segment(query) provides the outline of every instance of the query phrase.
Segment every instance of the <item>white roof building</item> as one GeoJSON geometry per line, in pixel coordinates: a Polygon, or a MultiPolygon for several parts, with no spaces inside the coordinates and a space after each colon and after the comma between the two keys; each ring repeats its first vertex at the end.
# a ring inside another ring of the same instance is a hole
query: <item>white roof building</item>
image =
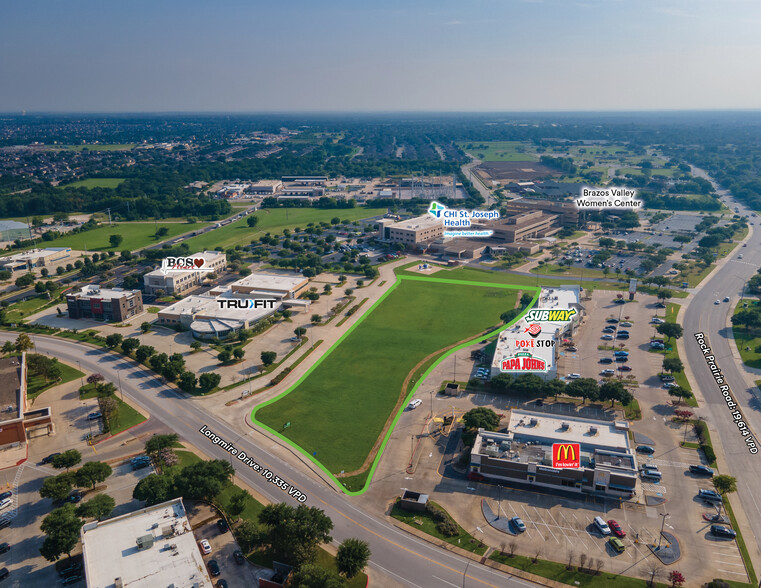
{"type": "Polygon", "coordinates": [[[81,530],[81,535],[86,579],[88,588],[110,588],[116,586],[127,588],[149,588],[173,586],[177,588],[211,588],[213,585],[190,526],[182,500],[179,498],[104,521],[96,521],[85,524],[81,530]]]}
{"type": "Polygon", "coordinates": [[[583,313],[583,308],[580,303],[580,288],[576,286],[562,286],[554,288],[542,288],[535,310],[554,310],[575,309],[576,313],[567,320],[527,321],[524,317],[501,332],[499,336],[492,362],[491,371],[492,377],[501,373],[511,373],[517,376],[527,373],[532,373],[549,380],[557,377],[556,354],[563,337],[573,333],[578,325],[583,313]],[[530,325],[539,325],[540,333],[536,332],[537,328],[530,325]],[[537,361],[527,361],[533,359],[537,361]]]}

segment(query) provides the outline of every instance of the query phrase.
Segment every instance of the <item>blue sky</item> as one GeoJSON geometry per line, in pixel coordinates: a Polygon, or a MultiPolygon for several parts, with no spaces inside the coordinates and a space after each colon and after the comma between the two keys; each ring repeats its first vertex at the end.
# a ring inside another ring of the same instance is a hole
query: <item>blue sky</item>
{"type": "Polygon", "coordinates": [[[0,111],[176,111],[441,110],[448,111],[716,109],[761,108],[761,3],[756,0],[428,0],[364,3],[360,1],[156,0],[34,0],[3,3],[0,13],[0,111]]]}

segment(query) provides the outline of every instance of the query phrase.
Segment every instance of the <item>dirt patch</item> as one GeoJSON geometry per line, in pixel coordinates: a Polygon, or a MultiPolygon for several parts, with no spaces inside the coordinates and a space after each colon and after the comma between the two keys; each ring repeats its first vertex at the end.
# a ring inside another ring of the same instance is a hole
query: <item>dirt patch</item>
{"type": "Polygon", "coordinates": [[[486,182],[496,181],[501,183],[512,182],[531,181],[538,178],[551,176],[556,177],[563,175],[552,168],[536,162],[487,162],[480,165],[474,169],[486,182]]]}

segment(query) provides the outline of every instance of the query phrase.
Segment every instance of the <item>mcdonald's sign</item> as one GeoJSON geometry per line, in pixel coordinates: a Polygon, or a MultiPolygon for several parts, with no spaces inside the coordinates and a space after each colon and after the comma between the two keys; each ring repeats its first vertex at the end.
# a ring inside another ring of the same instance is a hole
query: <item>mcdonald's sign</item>
{"type": "Polygon", "coordinates": [[[553,455],[553,468],[580,468],[580,444],[576,443],[555,443],[553,446],[552,457],[553,455]]]}

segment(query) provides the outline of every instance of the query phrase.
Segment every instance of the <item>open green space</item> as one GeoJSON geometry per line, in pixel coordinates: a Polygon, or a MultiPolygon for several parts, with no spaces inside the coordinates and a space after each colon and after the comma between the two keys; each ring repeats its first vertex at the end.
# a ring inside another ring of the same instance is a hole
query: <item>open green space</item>
{"type": "Polygon", "coordinates": [[[127,403],[123,401],[119,397],[115,396],[119,408],[116,416],[111,418],[109,434],[115,435],[147,420],[143,415],[127,403]]]}
{"type": "MultiPolygon", "coordinates": [[[[736,345],[744,364],[752,368],[761,368],[761,327],[747,327],[739,325],[733,325],[732,330],[736,345]]],[[[758,301],[751,299],[745,299],[738,302],[734,310],[733,315],[737,315],[740,311],[744,310],[743,304],[747,304],[750,309],[757,308],[758,301]]]]}
{"type": "Polygon", "coordinates": [[[126,180],[122,178],[88,178],[85,179],[58,186],[63,188],[74,187],[97,188],[117,188],[119,185],[126,180]]]}
{"type": "Polygon", "coordinates": [[[45,294],[16,302],[8,306],[6,313],[6,322],[13,323],[22,320],[36,313],[51,302],[45,294]]]}
{"type": "Polygon", "coordinates": [[[599,269],[587,268],[581,268],[573,266],[563,266],[551,263],[546,263],[530,269],[530,273],[545,275],[552,275],[576,277],[590,277],[601,278],[605,277],[605,273],[599,269]]]}
{"type": "MultiPolygon", "coordinates": [[[[473,537],[458,524],[459,534],[452,536],[447,536],[441,533],[436,527],[436,522],[429,513],[428,511],[418,512],[412,512],[402,509],[398,501],[394,505],[391,512],[392,517],[402,522],[431,536],[448,543],[479,555],[483,555],[487,551],[487,546],[473,537]]],[[[450,520],[455,520],[439,505],[430,500],[430,504],[438,508],[446,513],[450,520]]]]}
{"type": "Polygon", "coordinates": [[[69,382],[84,376],[82,372],[66,364],[59,362],[62,375],[60,379],[56,381],[46,381],[42,375],[33,375],[29,374],[27,378],[27,394],[29,399],[33,400],[46,390],[58,385],[69,382]]]}
{"type": "MultiPolygon", "coordinates": [[[[667,303],[666,313],[664,317],[667,323],[677,323],[676,319],[680,310],[681,305],[674,303],[667,303]]],[[[660,352],[664,358],[673,358],[680,359],[676,341],[672,340],[666,342],[667,348],[664,352],[660,352]],[[667,345],[671,346],[670,350],[667,345]]],[[[673,374],[675,378],[675,383],[688,391],[692,391],[691,387],[687,378],[686,374],[682,371],[673,374]]],[[[684,401],[684,404],[696,408],[698,404],[694,396],[684,401]]]]}
{"type": "Polygon", "coordinates": [[[482,161],[487,162],[512,161],[537,161],[537,157],[531,153],[532,149],[528,144],[517,141],[492,141],[490,142],[467,141],[463,142],[458,142],[458,146],[465,151],[473,155],[482,161]]]}
{"type": "Polygon", "coordinates": [[[170,239],[184,233],[201,229],[205,227],[208,223],[169,223],[165,224],[150,222],[129,222],[101,226],[91,230],[79,233],[66,235],[46,243],[45,247],[53,247],[68,246],[75,250],[90,251],[128,250],[133,251],[170,239]],[[167,227],[169,233],[158,240],[154,238],[156,227],[167,227]],[[120,234],[124,240],[116,247],[112,247],[109,240],[111,235],[120,234]]]}
{"type": "Polygon", "coordinates": [[[134,148],[136,144],[83,144],[79,145],[64,145],[54,146],[55,149],[73,151],[81,151],[85,149],[92,151],[117,151],[130,150],[134,148]]]}
{"type": "MultiPolygon", "coordinates": [[[[611,586],[618,588],[645,588],[650,585],[647,580],[603,572],[597,574],[578,571],[578,558],[571,570],[567,569],[565,563],[537,559],[535,563],[531,557],[514,554],[511,558],[509,554],[501,554],[497,549],[488,557],[493,561],[565,584],[590,588],[607,588],[611,586]]],[[[653,585],[658,588],[665,588],[666,584],[657,582],[653,585]]],[[[586,567],[590,567],[592,562],[588,562],[586,567]]]]}
{"type": "Polygon", "coordinates": [[[284,208],[272,209],[264,209],[253,213],[259,220],[255,228],[251,228],[247,225],[248,216],[232,223],[209,232],[186,240],[192,251],[199,251],[213,249],[217,247],[229,248],[238,245],[248,245],[252,239],[268,232],[276,234],[287,228],[292,230],[296,227],[306,228],[307,223],[329,222],[334,217],[352,221],[384,214],[386,213],[386,208],[368,208],[358,207],[350,209],[284,208]]]}
{"type": "Polygon", "coordinates": [[[362,469],[400,397],[405,379],[432,355],[453,344],[492,330],[500,324],[499,314],[515,307],[518,288],[510,286],[492,287],[485,284],[458,284],[439,279],[415,276],[402,278],[295,385],[285,393],[256,409],[253,415],[256,420],[303,449],[306,454],[314,457],[328,473],[353,472],[362,469]]]}

